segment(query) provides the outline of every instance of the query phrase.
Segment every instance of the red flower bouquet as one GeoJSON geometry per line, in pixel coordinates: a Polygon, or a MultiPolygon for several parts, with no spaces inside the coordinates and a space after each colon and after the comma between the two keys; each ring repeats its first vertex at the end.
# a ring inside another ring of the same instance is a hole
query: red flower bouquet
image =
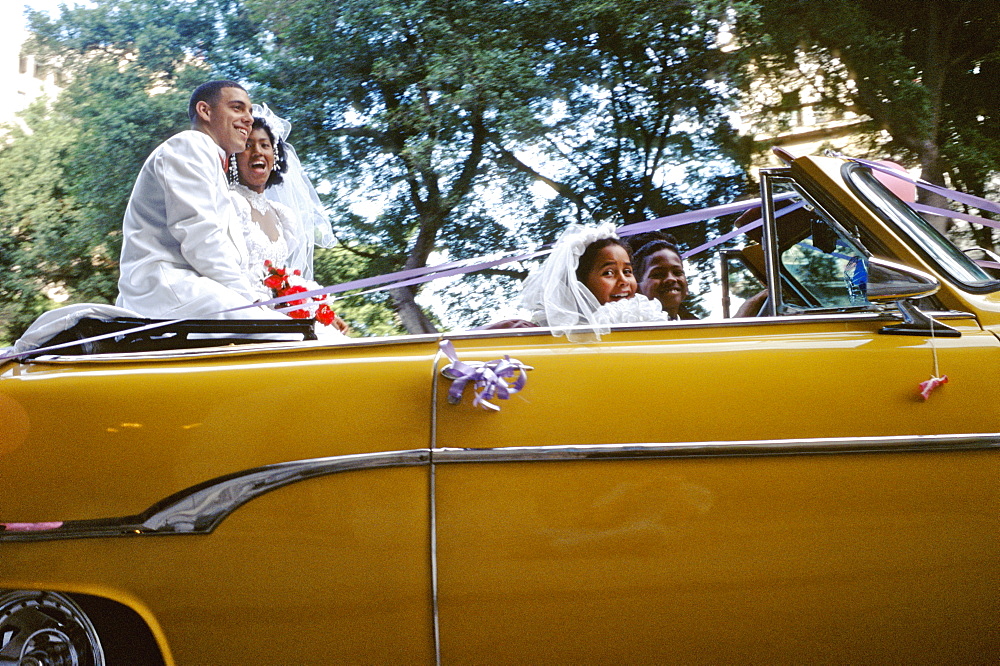
{"type": "MultiPolygon", "coordinates": [[[[299,269],[289,272],[287,268],[277,267],[269,260],[265,260],[264,264],[267,272],[263,284],[270,289],[275,298],[306,292],[321,288],[318,283],[302,278],[299,269]]],[[[285,314],[295,319],[306,319],[311,318],[326,326],[334,325],[335,313],[331,306],[327,295],[317,296],[290,300],[276,306],[285,314]]]]}

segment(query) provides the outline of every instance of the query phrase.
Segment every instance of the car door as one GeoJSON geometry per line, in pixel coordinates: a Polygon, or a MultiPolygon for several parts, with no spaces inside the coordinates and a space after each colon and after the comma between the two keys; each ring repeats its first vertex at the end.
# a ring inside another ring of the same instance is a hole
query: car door
{"type": "MultiPolygon", "coordinates": [[[[436,339],[350,341],[334,346],[235,348],[169,354],[81,357],[7,365],[0,379],[0,402],[6,423],[0,442],[0,520],[34,527],[32,532],[0,531],[0,588],[50,590],[103,597],[131,608],[147,622],[174,664],[433,662],[429,487],[430,384],[436,339]]],[[[103,641],[126,648],[136,637],[93,617],[103,641]]]]}
{"type": "Polygon", "coordinates": [[[1000,652],[1000,640],[990,627],[998,610],[1000,515],[1000,417],[994,408],[1000,365],[998,341],[966,313],[942,317],[961,337],[880,335],[892,317],[849,298],[850,281],[827,278],[851,264],[851,248],[811,237],[781,260],[795,265],[804,300],[790,316],[622,327],[596,342],[577,344],[542,332],[454,337],[453,344],[461,361],[486,361],[509,356],[531,367],[525,387],[493,412],[474,408],[468,391],[461,405],[447,403],[448,379],[440,377],[435,410],[434,491],[437,625],[442,662],[655,662],[980,660],[1000,652]],[[951,380],[924,400],[917,385],[939,371],[951,380]],[[806,255],[834,252],[819,272],[804,271],[806,255]]]}

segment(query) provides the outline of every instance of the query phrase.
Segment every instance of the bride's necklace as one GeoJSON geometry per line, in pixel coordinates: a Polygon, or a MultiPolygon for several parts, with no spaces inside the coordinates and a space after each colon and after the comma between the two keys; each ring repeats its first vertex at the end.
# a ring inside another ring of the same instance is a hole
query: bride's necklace
{"type": "Polygon", "coordinates": [[[259,193],[241,184],[236,184],[236,188],[248,201],[253,209],[262,215],[267,213],[271,208],[270,202],[263,193],[259,193]]]}

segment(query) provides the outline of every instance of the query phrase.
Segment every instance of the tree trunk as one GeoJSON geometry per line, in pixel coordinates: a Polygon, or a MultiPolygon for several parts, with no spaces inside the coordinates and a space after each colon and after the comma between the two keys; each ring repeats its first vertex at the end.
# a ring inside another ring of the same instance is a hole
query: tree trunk
{"type": "Polygon", "coordinates": [[[415,300],[415,293],[410,286],[397,289],[390,290],[390,294],[393,299],[395,307],[404,327],[409,334],[421,334],[438,332],[436,328],[430,321],[415,300]]]}
{"type": "MultiPolygon", "coordinates": [[[[936,141],[932,139],[925,139],[921,144],[919,154],[921,166],[921,179],[932,183],[944,185],[943,171],[941,165],[939,147],[936,141]]],[[[922,188],[917,188],[917,201],[922,204],[939,208],[947,208],[948,200],[945,196],[922,188]]],[[[943,233],[947,232],[950,218],[923,213],[924,217],[936,228],[943,233]]]]}

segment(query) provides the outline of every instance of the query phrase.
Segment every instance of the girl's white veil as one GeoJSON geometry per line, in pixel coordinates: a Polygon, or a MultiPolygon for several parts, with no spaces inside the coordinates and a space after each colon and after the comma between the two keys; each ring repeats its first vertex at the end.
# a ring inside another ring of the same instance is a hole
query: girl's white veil
{"type": "Polygon", "coordinates": [[[561,235],[549,256],[541,266],[530,274],[524,283],[520,306],[530,311],[531,322],[552,328],[554,335],[566,335],[570,341],[592,341],[609,332],[611,324],[668,320],[668,316],[658,302],[637,294],[632,298],[601,305],[595,296],[575,275],[580,258],[588,246],[599,240],[618,237],[613,223],[607,222],[594,226],[571,224],[561,235]]]}
{"type": "Polygon", "coordinates": [[[585,285],[576,279],[576,270],[581,256],[589,245],[598,240],[617,237],[614,223],[607,222],[594,226],[571,224],[561,235],[550,254],[541,266],[530,273],[523,286],[520,305],[531,312],[532,323],[553,328],[553,335],[568,335],[571,329],[583,325],[590,326],[582,331],[574,331],[570,339],[590,339],[608,331],[607,325],[598,321],[597,313],[601,306],[597,299],[585,285]]]}

